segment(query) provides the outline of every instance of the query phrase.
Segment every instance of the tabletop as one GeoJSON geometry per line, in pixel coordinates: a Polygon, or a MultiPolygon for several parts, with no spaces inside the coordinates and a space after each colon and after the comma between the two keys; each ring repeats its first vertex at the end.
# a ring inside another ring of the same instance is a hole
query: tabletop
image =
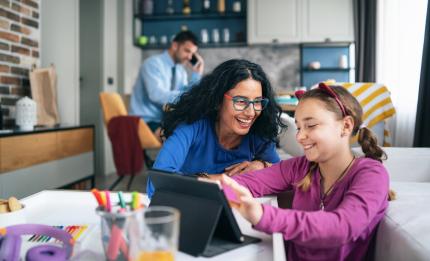
{"type": "MultiPolygon", "coordinates": [[[[86,236],[75,245],[75,255],[80,255],[79,260],[105,260],[104,254],[101,241],[100,228],[100,218],[95,211],[97,204],[96,200],[90,192],[86,191],[45,190],[25,198],[20,201],[26,205],[26,219],[27,223],[36,223],[50,225],[88,225],[90,228],[86,236]]],[[[269,235],[252,229],[251,224],[244,219],[234,210],[233,211],[236,219],[242,232],[247,235],[258,237],[262,239],[260,243],[248,245],[222,254],[211,258],[194,257],[179,251],[176,256],[176,260],[182,261],[191,260],[253,260],[257,261],[266,260],[285,260],[285,254],[282,236],[278,234],[269,235]]],[[[258,199],[260,202],[268,204],[277,205],[276,199],[270,197],[258,199]]],[[[126,202],[131,199],[131,194],[124,193],[126,202]]],[[[149,202],[145,194],[144,199],[145,204],[149,202]]],[[[117,197],[112,197],[113,204],[117,197]]]]}

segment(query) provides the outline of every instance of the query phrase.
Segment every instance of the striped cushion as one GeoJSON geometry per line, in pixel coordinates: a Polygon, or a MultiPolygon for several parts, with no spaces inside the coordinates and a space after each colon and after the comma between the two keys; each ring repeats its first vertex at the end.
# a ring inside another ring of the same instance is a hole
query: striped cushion
{"type": "MultiPolygon", "coordinates": [[[[363,122],[367,127],[372,128],[376,124],[382,121],[386,121],[395,114],[395,109],[392,102],[389,91],[386,86],[376,83],[336,83],[346,88],[358,100],[361,105],[363,109],[363,122]]],[[[391,146],[391,136],[386,124],[385,125],[383,146],[391,146]]]]}

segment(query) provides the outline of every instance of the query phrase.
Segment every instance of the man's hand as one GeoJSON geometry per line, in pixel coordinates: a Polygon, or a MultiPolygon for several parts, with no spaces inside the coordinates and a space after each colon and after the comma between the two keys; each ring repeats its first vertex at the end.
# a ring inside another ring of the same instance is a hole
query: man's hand
{"type": "Polygon", "coordinates": [[[202,75],[204,70],[204,61],[201,55],[200,55],[196,52],[194,54],[197,59],[197,61],[195,65],[194,66],[189,63],[193,71],[194,71],[202,75]]]}

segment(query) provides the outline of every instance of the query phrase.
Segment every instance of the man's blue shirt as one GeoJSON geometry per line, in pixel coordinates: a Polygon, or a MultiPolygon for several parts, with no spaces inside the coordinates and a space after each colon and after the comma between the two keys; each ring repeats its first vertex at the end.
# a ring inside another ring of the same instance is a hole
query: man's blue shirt
{"type": "MultiPolygon", "coordinates": [[[[182,124],[177,127],[172,135],[166,140],[155,161],[153,168],[156,169],[185,174],[195,174],[199,172],[206,172],[212,174],[219,174],[225,172],[225,168],[234,164],[258,159],[273,163],[279,162],[280,159],[276,151],[274,142],[264,140],[253,133],[249,133],[243,137],[241,143],[236,149],[228,150],[222,147],[219,143],[214,127],[214,123],[206,118],[190,124],[182,124]]],[[[152,183],[148,179],[147,190],[148,195],[151,199],[154,190],[152,183]]]]}
{"type": "Polygon", "coordinates": [[[179,64],[175,64],[168,52],[164,51],[163,53],[152,56],[145,60],[141,66],[136,82],[133,88],[133,92],[131,96],[130,105],[130,114],[138,116],[142,118],[147,122],[161,122],[163,110],[163,105],[174,101],[180,94],[188,89],[190,85],[198,81],[202,76],[194,71],[191,75],[191,80],[189,85],[187,73],[183,65],[179,64]],[[172,66],[176,67],[175,85],[171,91],[172,73],[172,66]]]}

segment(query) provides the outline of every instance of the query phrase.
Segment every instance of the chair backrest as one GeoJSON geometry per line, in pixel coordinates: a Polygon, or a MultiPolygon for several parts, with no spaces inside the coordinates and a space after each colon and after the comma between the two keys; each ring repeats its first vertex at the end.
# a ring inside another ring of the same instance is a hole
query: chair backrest
{"type": "Polygon", "coordinates": [[[103,112],[104,122],[106,126],[110,119],[117,116],[123,116],[128,114],[124,103],[121,97],[118,93],[108,92],[101,92],[99,96],[103,112]]]}
{"type": "MultiPolygon", "coordinates": [[[[99,96],[103,112],[104,121],[106,126],[110,120],[114,117],[119,116],[124,116],[128,115],[126,107],[122,98],[118,93],[110,92],[101,92],[99,96]]],[[[150,129],[143,119],[140,119],[138,126],[138,134],[141,145],[143,149],[155,149],[161,147],[161,143],[150,129]]]]}

